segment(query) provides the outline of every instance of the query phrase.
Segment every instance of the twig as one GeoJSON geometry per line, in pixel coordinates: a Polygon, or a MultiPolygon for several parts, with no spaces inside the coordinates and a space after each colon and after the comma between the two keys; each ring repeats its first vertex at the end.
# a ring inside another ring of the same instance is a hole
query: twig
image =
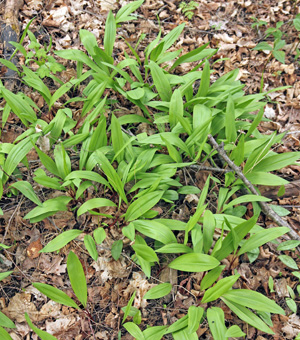
{"type": "MultiPolygon", "coordinates": [[[[259,196],[256,190],[252,184],[245,176],[240,168],[233,163],[227,155],[224,149],[222,143],[220,146],[213,137],[214,136],[209,135],[208,138],[214,148],[218,151],[220,155],[229,166],[233,170],[234,170],[238,177],[241,179],[251,192],[253,194],[259,196]]],[[[295,232],[288,222],[283,219],[271,208],[270,208],[268,204],[264,202],[258,202],[260,205],[265,215],[271,219],[280,226],[284,226],[289,228],[291,230],[288,234],[290,238],[300,240],[300,236],[295,232]]]]}
{"type": "Polygon", "coordinates": [[[227,169],[218,168],[205,166],[199,165],[190,165],[189,168],[201,171],[201,170],[204,171],[220,172],[223,173],[233,172],[233,170],[227,169]]]}

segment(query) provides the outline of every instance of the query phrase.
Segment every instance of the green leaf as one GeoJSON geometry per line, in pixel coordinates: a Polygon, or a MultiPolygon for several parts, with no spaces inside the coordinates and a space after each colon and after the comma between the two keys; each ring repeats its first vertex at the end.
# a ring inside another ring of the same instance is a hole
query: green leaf
{"type": "Polygon", "coordinates": [[[203,222],[203,248],[205,253],[208,253],[212,245],[213,241],[213,237],[216,225],[216,222],[213,214],[210,210],[206,210],[204,213],[203,222]]]}
{"type": "Polygon", "coordinates": [[[114,242],[111,248],[111,254],[113,258],[117,261],[119,258],[121,254],[123,246],[123,242],[122,240],[118,240],[114,242]]]}
{"type": "Polygon", "coordinates": [[[269,312],[279,314],[285,315],[285,311],[272,300],[266,297],[260,293],[246,289],[233,289],[222,295],[225,299],[231,302],[259,311],[269,312]]]}
{"type": "Polygon", "coordinates": [[[169,254],[178,253],[192,253],[193,251],[191,248],[183,244],[173,243],[169,243],[160,248],[155,251],[158,253],[171,253],[169,254]]]}
{"type": "Polygon", "coordinates": [[[199,327],[200,323],[201,320],[204,313],[204,309],[201,307],[197,307],[193,305],[189,307],[188,312],[188,333],[193,333],[197,331],[199,327]]]}
{"type": "Polygon", "coordinates": [[[231,289],[234,284],[238,279],[241,276],[238,274],[224,278],[219,281],[212,287],[207,290],[204,295],[202,301],[204,303],[210,302],[216,300],[222,296],[230,289],[231,289]]]}
{"type": "Polygon", "coordinates": [[[129,15],[137,9],[143,4],[144,0],[139,0],[137,1],[129,2],[129,3],[121,7],[121,8],[116,15],[116,23],[120,23],[120,22],[132,20],[136,19],[135,17],[129,16],[129,15]]]}
{"type": "Polygon", "coordinates": [[[171,268],[183,271],[190,272],[201,272],[209,270],[214,268],[218,266],[220,262],[213,257],[209,255],[197,253],[189,253],[181,256],[180,256],[171,262],[168,266],[171,268]]]}
{"type": "Polygon", "coordinates": [[[0,311],[0,326],[2,326],[8,328],[16,328],[16,327],[12,320],[9,319],[5,314],[0,311]]]}
{"type": "Polygon", "coordinates": [[[3,340],[13,340],[11,336],[9,334],[4,328],[0,327],[0,336],[2,339],[3,340]]]}
{"type": "Polygon", "coordinates": [[[224,205],[223,211],[224,210],[229,209],[229,208],[242,203],[255,202],[268,202],[272,200],[265,197],[256,195],[252,195],[248,194],[250,195],[244,195],[237,198],[233,200],[229,203],[224,205]]]}
{"type": "Polygon", "coordinates": [[[119,163],[123,160],[124,160],[124,142],[122,133],[120,125],[118,119],[112,113],[111,124],[111,135],[112,143],[115,154],[118,154],[118,156],[116,157],[119,163]]]}
{"type": "Polygon", "coordinates": [[[258,172],[262,171],[263,172],[268,172],[280,169],[289,165],[291,165],[295,163],[300,157],[300,152],[286,152],[288,153],[283,153],[271,156],[263,159],[256,165],[254,167],[252,171],[258,172]]]}
{"type": "Polygon", "coordinates": [[[281,255],[277,257],[282,261],[280,262],[282,262],[287,266],[290,268],[298,270],[299,269],[297,264],[290,256],[286,255],[281,255]]]}
{"type": "Polygon", "coordinates": [[[300,245],[300,241],[296,240],[287,240],[289,241],[285,241],[281,243],[277,246],[277,251],[293,250],[294,249],[300,245]]]}
{"type": "Polygon", "coordinates": [[[125,309],[124,314],[122,321],[122,325],[128,316],[130,312],[131,308],[132,305],[136,294],[136,292],[135,290],[131,297],[125,309]]]}
{"type": "Polygon", "coordinates": [[[153,77],[153,82],[162,101],[166,101],[169,102],[171,98],[172,94],[172,92],[170,84],[164,72],[155,62],[151,61],[149,65],[151,71],[152,79],[153,77]]]}
{"type": "Polygon", "coordinates": [[[28,213],[24,218],[25,219],[30,219],[30,223],[35,223],[41,221],[47,217],[52,215],[59,211],[66,211],[68,210],[67,205],[72,199],[71,197],[64,196],[61,196],[45,201],[42,205],[35,208],[28,213]]]}
{"type": "Polygon", "coordinates": [[[289,228],[285,227],[277,227],[273,228],[265,229],[253,235],[248,239],[247,239],[241,247],[237,255],[241,255],[254,249],[281,236],[286,233],[289,232],[289,228]]]}
{"type": "Polygon", "coordinates": [[[280,216],[283,217],[281,216],[286,216],[290,214],[290,211],[279,205],[275,205],[271,204],[268,206],[280,216]]]}
{"type": "MultiPolygon", "coordinates": [[[[204,66],[201,78],[201,81],[198,92],[197,93],[197,97],[204,97],[207,95],[210,83],[210,66],[208,61],[206,61],[205,66],[204,66]]],[[[234,110],[233,113],[234,115],[234,110]]]]}
{"type": "Polygon", "coordinates": [[[132,247],[134,251],[135,251],[137,255],[146,261],[151,262],[159,262],[158,258],[155,252],[152,248],[147,245],[139,244],[133,244],[132,247]]]}
{"type": "MultiPolygon", "coordinates": [[[[259,172],[255,170],[250,173],[246,174],[245,176],[252,184],[256,185],[260,185],[275,186],[284,185],[289,183],[288,181],[276,175],[265,172],[259,172]]],[[[236,181],[235,185],[242,183],[242,181],[236,181]]]]}
{"type": "Polygon", "coordinates": [[[8,68],[18,73],[19,73],[18,69],[11,61],[1,58],[0,59],[0,63],[2,64],[8,68]]]}
{"type": "Polygon", "coordinates": [[[143,215],[157,204],[161,198],[164,192],[162,191],[156,191],[145,194],[132,203],[128,208],[125,215],[125,220],[129,222],[137,219],[141,216],[143,215]]]}
{"type": "Polygon", "coordinates": [[[57,338],[50,334],[46,332],[41,330],[34,326],[29,317],[27,313],[25,313],[25,318],[30,328],[43,340],[57,340],[57,338]]]}
{"type": "MultiPolygon", "coordinates": [[[[7,271],[9,272],[4,272],[0,273],[0,281],[4,279],[9,276],[9,275],[13,273],[13,271],[7,271]]],[[[1,247],[1,243],[0,245],[1,247]]]]}
{"type": "Polygon", "coordinates": [[[106,238],[106,234],[105,230],[101,227],[100,227],[96,229],[95,229],[93,233],[94,238],[97,244],[101,244],[104,240],[106,238]]]}
{"type": "Polygon", "coordinates": [[[237,137],[237,133],[235,123],[235,111],[234,102],[231,96],[229,96],[227,102],[225,118],[225,130],[226,138],[229,143],[231,142],[235,142],[237,137]]]}
{"type": "Polygon", "coordinates": [[[54,156],[57,169],[59,174],[62,179],[65,179],[71,172],[71,162],[69,157],[62,143],[61,144],[57,144],[54,150],[54,156]]]}
{"type": "Polygon", "coordinates": [[[60,290],[47,284],[41,283],[33,283],[33,286],[37,289],[43,294],[45,295],[52,300],[63,305],[71,307],[78,309],[80,309],[79,307],[67,294],[60,290]]]}
{"type": "Polygon", "coordinates": [[[84,236],[84,243],[86,248],[90,255],[93,259],[95,261],[97,261],[98,257],[98,254],[95,242],[91,235],[88,234],[84,236]]]}
{"type": "Polygon", "coordinates": [[[81,205],[77,212],[77,216],[79,216],[87,212],[87,211],[106,206],[110,206],[113,207],[117,205],[111,201],[107,199],[101,198],[94,198],[87,201],[81,205]]]}
{"type": "Polygon", "coordinates": [[[257,316],[252,312],[245,307],[241,305],[234,303],[230,302],[225,298],[221,297],[221,298],[226,305],[242,320],[254,327],[268,334],[274,334],[274,332],[257,316]]]}
{"type": "Polygon", "coordinates": [[[212,307],[207,309],[207,318],[209,325],[210,330],[213,336],[213,340],[226,340],[225,336],[226,330],[224,317],[224,313],[222,309],[218,307],[212,307]]]}
{"type": "Polygon", "coordinates": [[[153,220],[136,220],[132,222],[132,223],[137,231],[164,244],[173,243],[177,243],[177,240],[175,236],[171,230],[166,226],[161,223],[158,222],[153,220]]]}
{"type": "Polygon", "coordinates": [[[72,230],[66,231],[56,237],[45,246],[40,252],[53,252],[59,250],[66,245],[71,241],[80,235],[83,232],[80,230],[74,230],[76,229],[72,230]]]}
{"type": "Polygon", "coordinates": [[[283,51],[274,50],[272,53],[275,58],[276,59],[283,64],[285,64],[285,52],[283,51]]]}
{"type": "Polygon", "coordinates": [[[108,187],[110,188],[110,186],[108,182],[100,175],[97,173],[92,171],[82,170],[78,170],[76,171],[72,171],[69,175],[65,177],[65,181],[71,180],[74,179],[86,179],[103,184],[108,187]]]}
{"type": "Polygon", "coordinates": [[[135,339],[140,340],[144,340],[145,338],[142,332],[136,324],[132,322],[128,322],[123,325],[124,327],[135,339]]]}
{"type": "Polygon", "coordinates": [[[32,137],[30,136],[20,142],[12,148],[8,155],[3,168],[4,172],[8,175],[11,175],[18,165],[24,158],[31,149],[32,149],[33,145],[37,139],[39,137],[32,137]]]}
{"type": "Polygon", "coordinates": [[[67,269],[71,284],[73,290],[76,296],[85,308],[86,307],[87,301],[87,287],[86,280],[83,268],[81,263],[77,256],[71,251],[70,252],[67,259],[67,269]]]}
{"type": "Polygon", "coordinates": [[[183,117],[184,108],[183,103],[183,101],[180,90],[178,89],[176,89],[173,93],[171,97],[170,103],[169,114],[169,121],[171,129],[175,127],[178,121],[178,117],[183,117]]]}
{"type": "Polygon", "coordinates": [[[110,11],[107,17],[105,25],[104,44],[104,48],[107,55],[108,56],[112,56],[113,48],[115,42],[116,36],[116,21],[112,12],[113,11],[110,11]]]}
{"type": "Polygon", "coordinates": [[[145,299],[149,299],[147,300],[154,299],[158,299],[163,297],[167,295],[171,292],[172,288],[172,285],[169,283],[161,283],[163,284],[159,284],[149,290],[143,297],[145,299]]]}
{"type": "Polygon", "coordinates": [[[225,334],[226,339],[227,338],[230,338],[243,337],[247,335],[241,330],[239,326],[235,325],[234,325],[230,327],[229,327],[225,334]]]}
{"type": "Polygon", "coordinates": [[[32,187],[28,182],[24,181],[20,181],[13,183],[11,186],[17,189],[18,190],[26,197],[36,204],[40,206],[42,206],[42,204],[41,202],[35,193],[32,187]]]}
{"type": "Polygon", "coordinates": [[[225,267],[224,264],[213,269],[207,273],[201,281],[201,282],[200,286],[201,290],[205,290],[210,287],[211,287],[213,283],[217,280],[225,267]]]}
{"type": "Polygon", "coordinates": [[[255,48],[252,49],[254,50],[263,50],[272,51],[273,49],[273,47],[266,42],[259,42],[261,43],[257,44],[255,48]]]}

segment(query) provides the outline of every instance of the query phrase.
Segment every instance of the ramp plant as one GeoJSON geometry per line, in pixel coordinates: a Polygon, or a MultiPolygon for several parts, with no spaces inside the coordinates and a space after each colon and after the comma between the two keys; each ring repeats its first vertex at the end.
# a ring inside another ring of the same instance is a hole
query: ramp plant
{"type": "MultiPolygon", "coordinates": [[[[23,93],[13,94],[0,83],[0,95],[5,101],[2,123],[4,127],[11,111],[19,118],[26,131],[12,143],[1,143],[0,148],[0,164],[1,196],[21,193],[35,205],[24,217],[32,223],[37,223],[61,211],[73,211],[77,218],[88,213],[116,219],[124,237],[130,240],[130,256],[149,278],[152,267],[161,261],[162,254],[169,259],[168,267],[185,272],[201,272],[200,301],[195,300],[185,316],[171,325],[150,327],[140,330],[138,318],[126,322],[133,300],[125,310],[124,327],[135,339],[161,339],[166,334],[172,334],[174,339],[198,339],[196,331],[201,323],[207,320],[213,338],[221,340],[245,335],[237,325],[227,328],[223,310],[213,304],[221,301],[243,321],[263,332],[273,335],[270,313],[284,314],[284,310],[272,300],[255,291],[236,288],[241,276],[223,265],[222,261],[230,256],[236,258],[251,252],[289,232],[289,228],[281,226],[265,229],[257,224],[261,209],[259,203],[271,201],[260,195],[254,195],[233,170],[226,169],[222,182],[213,176],[208,178],[200,194],[196,210],[187,222],[155,217],[159,214],[153,208],[161,202],[175,206],[181,195],[200,192],[199,188],[186,185],[177,177],[179,169],[199,168],[208,162],[215,171],[223,171],[228,165],[219,159],[218,152],[207,138],[211,134],[234,163],[257,190],[258,185],[282,186],[288,182],[272,172],[295,163],[300,157],[300,152],[276,153],[272,146],[280,144],[285,134],[262,135],[257,128],[263,117],[263,110],[270,92],[245,95],[242,83],[237,80],[238,69],[227,73],[211,84],[210,79],[211,68],[210,57],[217,52],[206,44],[186,54],[180,50],[170,51],[184,29],[184,25],[180,25],[163,37],[161,31],[145,50],[145,59],[140,59],[139,48],[143,35],[134,48],[127,42],[131,55],[125,53],[125,59],[120,62],[114,60],[113,51],[120,23],[134,19],[133,13],[144,1],[134,1],[125,6],[115,15],[111,12],[107,16],[103,46],[99,46],[94,36],[86,30],[80,30],[80,39],[87,52],[72,49],[56,51],[56,56],[77,62],[77,77],[62,85],[52,94],[42,79],[51,75],[22,66],[23,82],[44,97],[50,119],[44,119],[38,106],[23,93]],[[110,100],[113,93],[140,108],[143,115],[128,114],[118,117],[110,100]],[[40,166],[30,179],[20,169],[20,162],[31,172],[31,167],[26,157],[31,150],[35,150],[40,166]],[[85,84],[86,79],[90,80],[80,95],[63,103],[61,97],[80,84],[85,84]],[[144,132],[134,134],[129,131],[142,122],[156,131],[151,136],[144,132]],[[193,63],[188,74],[175,74],[176,67],[184,63],[193,63]],[[77,116],[68,106],[71,101],[83,103],[81,113],[77,116]],[[56,198],[42,199],[40,193],[46,190],[56,191],[56,198]],[[254,216],[247,220],[245,202],[253,204],[254,216]],[[210,194],[216,186],[217,207],[210,205],[210,194]],[[116,216],[101,213],[101,207],[113,207],[116,216]],[[145,241],[145,237],[154,240],[155,247],[145,241]],[[58,101],[61,105],[60,110],[55,108],[58,101]],[[177,236],[180,232],[184,235],[183,239],[177,236]]],[[[37,282],[32,285],[52,300],[79,310],[86,309],[88,300],[86,281],[80,261],[74,253],[70,252],[67,259],[67,268],[72,288],[78,300],[74,301],[58,288],[37,282]]],[[[78,229],[63,231],[46,245],[41,252],[58,251],[83,233],[85,247],[93,260],[98,260],[98,247],[107,235],[102,225],[93,231],[93,235],[78,229]]],[[[144,299],[158,299],[170,293],[172,285],[164,283],[153,288],[145,295],[144,299]]],[[[112,257],[117,260],[122,254],[122,241],[117,240],[111,248],[112,257]]],[[[27,314],[28,325],[44,340],[56,338],[35,327],[27,314]]],[[[42,52],[39,62],[46,66],[46,58],[42,52]]],[[[37,55],[40,49],[36,40],[33,47],[37,55]]],[[[0,326],[9,327],[14,325],[5,320],[0,326]]],[[[5,330],[0,327],[0,333],[10,339],[5,330]]],[[[0,60],[7,67],[11,64],[0,60]]]]}

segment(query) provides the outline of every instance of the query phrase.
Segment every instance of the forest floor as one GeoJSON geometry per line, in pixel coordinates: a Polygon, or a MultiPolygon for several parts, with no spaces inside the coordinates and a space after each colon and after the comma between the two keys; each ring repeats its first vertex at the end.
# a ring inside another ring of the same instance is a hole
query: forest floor
{"type": "MultiPolygon", "coordinates": [[[[199,286],[197,274],[188,275],[179,271],[172,280],[179,285],[178,291],[168,300],[147,303],[141,298],[148,289],[165,275],[169,275],[163,264],[153,270],[151,278],[146,278],[124,249],[121,258],[117,261],[113,260],[109,249],[113,241],[123,237],[118,227],[109,220],[101,221],[95,216],[78,221],[72,212],[63,212],[36,224],[31,224],[22,218],[32,207],[32,203],[21,195],[2,198],[0,205],[4,212],[0,220],[0,242],[13,246],[7,250],[0,251],[0,272],[14,270],[13,274],[0,283],[0,309],[15,322],[17,328],[10,333],[14,340],[28,339],[38,339],[25,322],[24,313],[29,312],[33,324],[62,340],[104,339],[118,339],[119,329],[124,340],[132,338],[121,325],[123,314],[122,307],[126,306],[134,291],[138,291],[134,306],[142,310],[142,326],[170,324],[185,314],[192,302],[199,286]],[[74,309],[50,301],[32,286],[32,282],[44,282],[71,292],[66,271],[66,255],[71,249],[79,256],[84,267],[88,286],[88,309],[92,319],[74,309]],[[58,233],[57,229],[83,228],[87,231],[92,230],[103,222],[107,225],[107,238],[98,263],[94,262],[82,246],[82,242],[74,241],[57,253],[39,253],[43,246],[58,233]]],[[[185,21],[185,28],[174,48],[187,52],[209,42],[209,47],[220,49],[211,61],[217,61],[213,66],[212,81],[234,69],[239,68],[239,78],[245,85],[244,89],[247,94],[259,93],[262,73],[264,91],[287,85],[292,87],[283,91],[270,93],[271,102],[265,107],[265,117],[272,120],[260,124],[260,131],[266,133],[292,131],[278,148],[278,152],[299,151],[300,139],[300,81],[299,60],[295,59],[295,49],[299,40],[298,33],[291,24],[299,9],[299,1],[258,1],[254,0],[222,1],[198,0],[191,19],[184,16],[180,7],[181,1],[146,0],[138,12],[138,20],[122,24],[117,33],[134,45],[142,33],[147,36],[140,44],[139,53],[162,31],[162,36],[185,21]],[[275,27],[279,21],[283,21],[285,64],[281,63],[265,52],[252,50],[260,41],[269,41],[272,37],[265,37],[266,27],[275,27]],[[266,21],[266,26],[256,27],[251,26],[261,20],[266,21]]],[[[79,30],[83,28],[93,32],[101,46],[104,33],[105,20],[110,8],[115,12],[128,1],[82,0],[26,0],[19,13],[19,21],[22,32],[30,20],[35,17],[30,29],[41,44],[49,44],[51,36],[54,50],[72,48],[84,50],[79,38],[79,30]]],[[[286,311],[286,316],[276,315],[272,317],[275,335],[268,336],[239,320],[225,305],[219,304],[223,309],[229,325],[238,324],[247,335],[246,339],[293,339],[300,331],[300,317],[286,306],[285,298],[289,297],[288,286],[295,290],[299,280],[276,256],[276,247],[269,244],[260,249],[259,258],[253,263],[234,263],[235,269],[243,276],[244,288],[255,290],[275,299],[286,311]],[[270,292],[268,281],[270,274],[274,280],[274,292],[270,292]]],[[[272,195],[272,188],[264,188],[265,195],[290,211],[287,220],[296,232],[300,231],[300,166],[291,166],[281,170],[281,175],[292,183],[286,187],[286,193],[279,199],[272,195]]],[[[163,205],[157,207],[161,216],[186,221],[195,208],[196,200],[192,198],[182,201],[170,212],[170,206],[163,205]]],[[[11,115],[1,134],[1,143],[12,143],[23,131],[17,118],[11,115]]],[[[114,52],[115,61],[124,59],[124,52],[131,53],[123,39],[118,37],[114,52]]],[[[77,75],[73,64],[65,61],[66,70],[59,76],[65,82],[77,75]]],[[[202,189],[209,172],[190,173],[196,185],[202,189]]],[[[202,324],[197,332],[200,339],[211,339],[207,324],[202,324]]],[[[124,107],[119,103],[117,114],[137,110],[133,107],[124,107]]],[[[28,156],[33,170],[39,167],[34,153],[28,156]]],[[[274,225],[272,221],[261,217],[259,223],[263,226],[274,225]]],[[[191,65],[184,64],[177,72],[186,73],[191,69],[191,65]]],[[[298,251],[285,252],[299,263],[298,251]]],[[[15,90],[30,93],[29,89],[20,83],[15,90]]],[[[43,100],[38,93],[32,93],[32,99],[37,103],[43,100]]],[[[0,3],[0,16],[4,13],[5,1],[0,3]]],[[[142,124],[136,129],[148,132],[142,124]]],[[[74,102],[72,110],[81,110],[74,102]]],[[[28,49],[28,38],[23,45],[28,49]]],[[[251,203],[248,208],[251,217],[251,203]]],[[[295,302],[300,301],[297,294],[295,302]]]]}

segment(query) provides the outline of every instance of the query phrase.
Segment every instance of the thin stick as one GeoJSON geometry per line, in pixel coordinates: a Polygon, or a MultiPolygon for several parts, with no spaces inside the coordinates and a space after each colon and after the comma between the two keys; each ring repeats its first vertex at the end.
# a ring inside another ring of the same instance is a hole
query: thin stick
{"type": "Polygon", "coordinates": [[[201,171],[201,170],[204,171],[219,172],[224,173],[233,172],[233,170],[227,169],[218,168],[206,166],[198,165],[192,164],[194,165],[190,165],[189,168],[201,171]]]}
{"type": "MultiPolygon", "coordinates": [[[[220,155],[229,166],[233,170],[234,170],[237,175],[244,183],[251,192],[253,194],[259,196],[256,190],[252,184],[245,176],[240,168],[233,163],[227,155],[223,147],[223,142],[220,146],[213,137],[214,136],[209,135],[208,138],[214,148],[218,151],[220,155]]],[[[284,226],[289,228],[290,232],[288,233],[289,237],[293,239],[300,240],[300,237],[289,224],[288,222],[283,219],[265,202],[258,202],[260,205],[265,215],[271,219],[280,226],[284,226]]]]}

